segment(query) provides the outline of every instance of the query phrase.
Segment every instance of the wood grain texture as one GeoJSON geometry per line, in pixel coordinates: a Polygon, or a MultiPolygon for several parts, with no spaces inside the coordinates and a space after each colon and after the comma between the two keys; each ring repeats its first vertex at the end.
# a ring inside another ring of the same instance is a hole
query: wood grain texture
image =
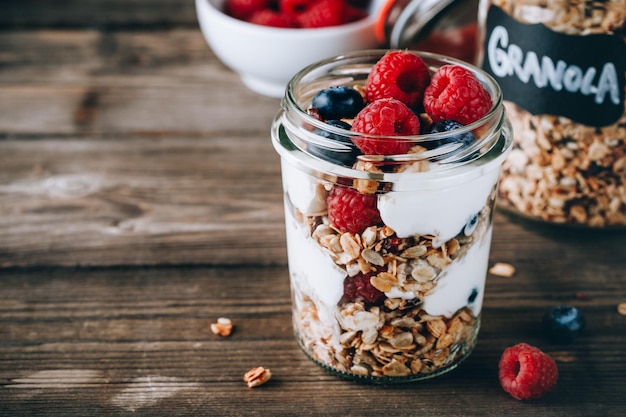
{"type": "Polygon", "coordinates": [[[177,29],[163,32],[103,31],[55,31],[45,30],[0,32],[0,50],[8,51],[0,55],[0,137],[48,138],[52,135],[91,137],[119,137],[138,136],[146,138],[175,136],[212,137],[220,133],[248,135],[269,142],[269,128],[280,104],[279,100],[260,96],[242,87],[238,77],[222,65],[212,54],[198,30],[177,29]]]}
{"type": "Polygon", "coordinates": [[[244,88],[237,76],[216,59],[198,31],[192,0],[6,0],[0,7],[0,416],[495,416],[623,416],[626,412],[626,317],[618,314],[616,305],[626,301],[626,235],[622,232],[595,232],[529,223],[500,211],[496,214],[490,263],[508,262],[518,269],[512,278],[488,276],[479,343],[470,358],[452,373],[429,381],[401,386],[369,386],[342,380],[318,368],[300,350],[293,335],[279,159],[270,142],[269,129],[281,101],[257,95],[244,88]],[[499,387],[496,365],[504,348],[522,341],[541,347],[557,360],[561,379],[553,392],[538,401],[516,402],[499,387]],[[577,305],[587,317],[587,331],[575,344],[551,345],[542,336],[538,327],[545,308],[561,303],[577,305]],[[261,364],[275,374],[269,384],[249,390],[241,378],[246,371],[261,364]],[[235,321],[235,332],[226,339],[211,334],[209,325],[222,315],[235,321]]]}
{"type": "Polygon", "coordinates": [[[0,141],[0,202],[0,228],[3,238],[0,242],[0,266],[62,265],[84,265],[223,264],[229,265],[283,263],[286,259],[279,161],[268,139],[233,137],[105,140],[70,140],[0,141]]]}
{"type": "Polygon", "coordinates": [[[514,278],[489,277],[478,346],[468,360],[447,376],[411,385],[382,387],[357,384],[336,378],[309,361],[299,349],[292,334],[288,274],[284,267],[174,268],[59,269],[9,270],[2,272],[2,292],[0,296],[0,415],[45,415],[52,403],[56,413],[64,415],[151,415],[288,416],[292,415],[323,416],[394,415],[526,416],[530,413],[544,416],[619,416],[626,410],[626,398],[623,394],[626,353],[623,346],[626,322],[614,309],[619,298],[614,290],[625,281],[591,289],[585,276],[535,280],[535,270],[522,268],[514,278]],[[500,389],[497,377],[497,364],[502,348],[521,340],[540,346],[557,359],[561,376],[556,390],[542,399],[531,403],[514,401],[500,389]],[[591,324],[586,335],[573,345],[550,345],[542,339],[537,325],[545,305],[553,302],[546,293],[580,305],[591,324]],[[268,384],[249,390],[242,379],[243,373],[255,366],[269,367],[275,376],[268,384]],[[213,335],[208,326],[220,316],[232,318],[236,328],[228,339],[213,335]],[[571,289],[590,289],[587,301],[576,300],[571,289]]]}
{"type": "Polygon", "coordinates": [[[0,16],[0,27],[93,27],[106,28],[123,26],[142,27],[152,27],[189,26],[197,23],[193,1],[182,0],[56,0],[52,2],[43,0],[3,0],[0,16]]]}

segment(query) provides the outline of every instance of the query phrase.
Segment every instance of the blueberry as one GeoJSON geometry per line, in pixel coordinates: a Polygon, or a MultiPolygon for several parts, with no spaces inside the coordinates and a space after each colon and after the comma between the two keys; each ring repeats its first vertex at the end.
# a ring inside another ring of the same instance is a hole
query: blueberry
{"type": "Polygon", "coordinates": [[[476,299],[478,295],[478,290],[477,288],[473,288],[472,291],[467,300],[468,304],[473,304],[476,299]]]}
{"type": "MultiPolygon", "coordinates": [[[[475,136],[470,132],[464,132],[444,138],[426,143],[425,146],[432,149],[448,144],[455,143],[461,143],[462,145],[461,150],[470,146],[476,142],[475,136]]],[[[444,120],[434,124],[430,129],[428,133],[435,133],[448,132],[463,127],[464,125],[458,122],[451,120],[444,120]]],[[[471,159],[477,156],[479,152],[478,151],[466,158],[471,159]]]]}
{"type": "MultiPolygon", "coordinates": [[[[307,145],[307,149],[309,153],[320,158],[339,165],[342,165],[351,167],[360,153],[357,147],[352,142],[348,136],[338,135],[322,129],[316,129],[314,133],[320,136],[337,142],[349,146],[349,150],[343,151],[327,148],[320,145],[309,142],[307,145]]],[[[350,125],[347,123],[340,120],[330,120],[325,123],[332,126],[348,130],[350,129],[350,125]]]]}
{"type": "Polygon", "coordinates": [[[353,88],[344,86],[337,86],[328,88],[317,93],[313,98],[311,107],[316,109],[318,113],[323,120],[329,120],[347,118],[352,118],[357,115],[360,110],[364,107],[364,102],[363,98],[359,92],[353,88]]]}
{"type": "Polygon", "coordinates": [[[582,313],[575,307],[567,305],[558,305],[547,310],[543,318],[542,326],[545,336],[551,341],[557,343],[570,343],[583,333],[586,325],[586,320],[582,313]]]}
{"type": "MultiPolygon", "coordinates": [[[[434,146],[440,146],[444,144],[451,143],[461,142],[464,146],[468,146],[472,144],[475,140],[475,136],[470,132],[466,132],[458,135],[454,135],[447,138],[432,142],[434,146]]],[[[430,128],[429,133],[434,133],[449,132],[455,129],[463,127],[464,125],[458,122],[451,120],[443,120],[436,123],[430,128]]]]}
{"type": "Polygon", "coordinates": [[[464,227],[463,232],[466,236],[470,236],[474,231],[476,228],[478,221],[478,214],[474,214],[469,218],[464,227]]]}

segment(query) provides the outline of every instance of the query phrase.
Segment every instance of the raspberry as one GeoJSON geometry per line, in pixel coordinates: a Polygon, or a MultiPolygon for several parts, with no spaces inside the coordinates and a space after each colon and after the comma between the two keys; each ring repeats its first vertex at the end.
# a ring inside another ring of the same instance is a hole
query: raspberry
{"type": "Polygon", "coordinates": [[[360,233],[368,227],[372,225],[377,225],[381,223],[380,213],[377,208],[377,196],[362,194],[352,188],[336,186],[332,188],[327,197],[328,218],[331,224],[343,233],[347,232],[354,233],[360,233]]]}
{"type": "Polygon", "coordinates": [[[225,12],[230,16],[237,19],[243,20],[247,20],[251,17],[254,12],[262,10],[269,8],[270,4],[270,0],[226,0],[224,8],[225,12]]]}
{"type": "Polygon", "coordinates": [[[489,93],[473,74],[467,69],[458,65],[444,65],[432,77],[431,82],[425,90],[423,104],[425,110],[435,122],[447,119],[456,121],[464,125],[474,122],[486,114],[492,106],[492,101],[489,93]]]}
{"type": "Polygon", "coordinates": [[[293,19],[297,19],[299,15],[309,9],[312,4],[315,0],[279,0],[279,4],[278,2],[280,12],[288,16],[293,19]]]}
{"type": "Polygon", "coordinates": [[[296,28],[297,24],[291,19],[287,16],[281,13],[274,11],[270,9],[265,9],[258,11],[254,12],[251,17],[247,21],[250,23],[266,26],[284,28],[296,28]]]}
{"type": "Polygon", "coordinates": [[[344,2],[341,0],[316,0],[303,12],[297,15],[297,19],[301,27],[306,28],[316,28],[340,25],[346,23],[344,16],[346,9],[344,2]]]}
{"type": "Polygon", "coordinates": [[[371,283],[371,275],[359,273],[353,277],[347,276],[344,280],[344,290],[343,299],[350,301],[364,301],[371,304],[375,304],[384,297],[384,293],[375,288],[371,283]]]}
{"type": "Polygon", "coordinates": [[[363,19],[368,16],[368,13],[362,9],[357,7],[353,7],[346,3],[345,7],[344,18],[344,23],[349,23],[357,21],[363,19]]]}
{"type": "Polygon", "coordinates": [[[503,353],[499,363],[499,377],[502,388],[512,396],[519,400],[540,398],[555,386],[558,378],[558,371],[556,363],[550,356],[539,349],[525,343],[521,343],[514,346],[507,348],[503,353]]]}
{"type": "Polygon", "coordinates": [[[389,237],[385,239],[384,239],[382,248],[386,251],[390,253],[397,254],[399,254],[401,250],[401,246],[404,246],[405,241],[406,240],[398,237],[389,237]]]}
{"type": "MultiPolygon", "coordinates": [[[[401,101],[391,98],[375,100],[369,104],[357,114],[353,121],[351,130],[355,132],[383,136],[414,135],[418,134],[420,130],[420,122],[418,117],[401,101]]],[[[396,140],[388,138],[376,138],[356,137],[352,140],[361,150],[364,154],[377,155],[405,154],[413,144],[406,140],[396,140]]]]}
{"type": "Polygon", "coordinates": [[[372,67],[366,82],[366,98],[370,102],[383,98],[394,98],[402,102],[412,108],[417,108],[422,101],[424,92],[430,81],[430,74],[428,68],[421,58],[412,53],[404,51],[389,51],[372,67]]]}

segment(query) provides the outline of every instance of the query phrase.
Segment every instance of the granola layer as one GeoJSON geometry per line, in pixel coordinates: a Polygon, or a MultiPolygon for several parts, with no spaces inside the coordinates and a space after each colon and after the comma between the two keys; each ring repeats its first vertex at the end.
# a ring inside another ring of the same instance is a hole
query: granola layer
{"type": "Polygon", "coordinates": [[[359,234],[341,233],[330,225],[325,212],[306,215],[293,206],[286,193],[286,208],[295,329],[301,345],[308,355],[327,368],[347,375],[380,378],[417,379],[426,378],[455,365],[469,354],[475,343],[479,322],[489,248],[495,188],[469,228],[465,227],[454,237],[437,246],[433,235],[413,235],[400,239],[389,226],[372,225],[359,234]],[[344,278],[359,274],[369,274],[371,285],[384,294],[383,299],[376,303],[346,298],[342,291],[344,278]],[[305,266],[290,257],[306,252],[309,264],[305,266]],[[458,292],[465,284],[466,290],[458,292]]]}

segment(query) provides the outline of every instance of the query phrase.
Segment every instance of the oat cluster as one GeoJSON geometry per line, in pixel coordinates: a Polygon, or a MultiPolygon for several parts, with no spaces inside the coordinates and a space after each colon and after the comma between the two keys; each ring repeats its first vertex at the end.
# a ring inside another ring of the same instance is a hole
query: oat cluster
{"type": "MultiPolygon", "coordinates": [[[[508,159],[503,166],[502,178],[499,190],[503,206],[528,216],[550,222],[577,224],[595,227],[626,226],[626,113],[614,124],[600,128],[579,124],[568,118],[545,114],[535,115],[509,101],[504,102],[514,133],[514,147],[508,159]]],[[[590,6],[591,2],[580,2],[556,0],[494,0],[493,4],[498,6],[515,19],[525,23],[540,23],[557,32],[574,35],[625,33],[626,5],[625,0],[613,0],[590,6]]]]}

